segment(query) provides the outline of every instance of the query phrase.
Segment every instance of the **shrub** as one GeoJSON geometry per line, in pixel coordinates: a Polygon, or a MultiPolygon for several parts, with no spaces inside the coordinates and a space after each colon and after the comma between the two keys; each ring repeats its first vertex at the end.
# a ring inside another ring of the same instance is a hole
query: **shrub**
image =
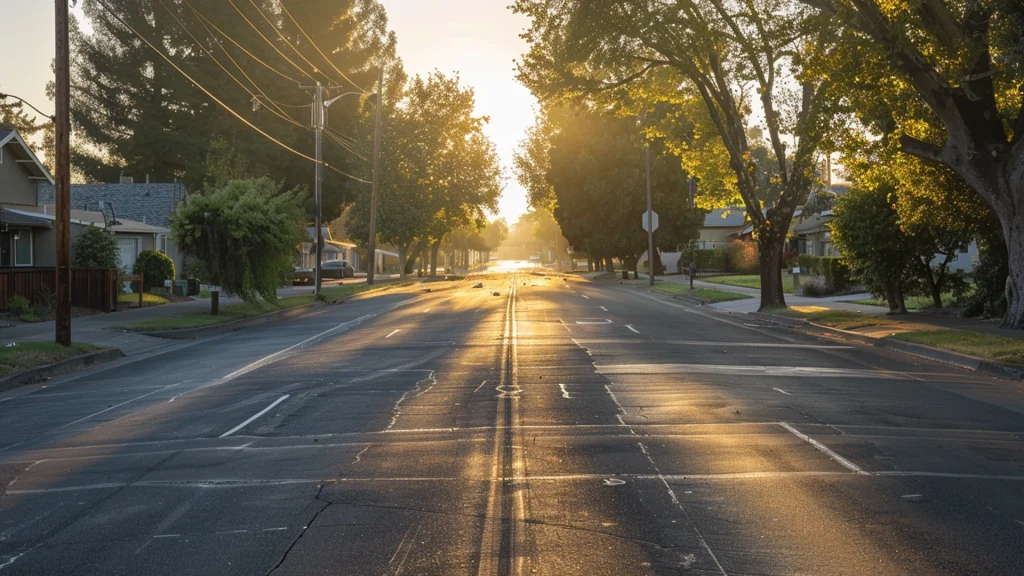
{"type": "Polygon", "coordinates": [[[205,281],[222,286],[225,292],[236,295],[248,302],[261,298],[267,301],[276,301],[277,286],[292,271],[295,247],[301,242],[299,229],[305,218],[298,189],[288,192],[282,191],[280,186],[267,178],[247,180],[234,180],[223,186],[190,197],[175,213],[171,222],[172,233],[179,249],[194,259],[200,277],[205,281]]]}
{"type": "Polygon", "coordinates": [[[838,258],[822,258],[822,265],[824,276],[826,283],[833,293],[840,292],[848,289],[853,283],[853,275],[851,269],[843,262],[838,258]]]}
{"type": "Polygon", "coordinates": [[[159,287],[163,287],[164,281],[169,279],[173,280],[175,276],[175,269],[173,260],[162,252],[146,250],[139,253],[132,273],[136,275],[142,274],[144,278],[144,286],[146,289],[159,287]]]}
{"type": "Polygon", "coordinates": [[[74,245],[74,266],[88,268],[118,269],[120,265],[117,243],[113,235],[97,227],[90,225],[77,238],[74,245]]]}
{"type": "Polygon", "coordinates": [[[31,313],[32,309],[30,301],[24,296],[15,294],[9,297],[7,311],[11,314],[18,316],[31,313]]]}
{"type": "Polygon", "coordinates": [[[832,295],[833,293],[826,280],[823,276],[814,276],[801,283],[802,295],[810,297],[822,297],[832,295]]]}
{"type": "Polygon", "coordinates": [[[727,260],[727,265],[730,270],[745,274],[755,274],[759,273],[759,262],[758,249],[755,243],[736,240],[727,245],[718,249],[724,254],[727,260]]]}

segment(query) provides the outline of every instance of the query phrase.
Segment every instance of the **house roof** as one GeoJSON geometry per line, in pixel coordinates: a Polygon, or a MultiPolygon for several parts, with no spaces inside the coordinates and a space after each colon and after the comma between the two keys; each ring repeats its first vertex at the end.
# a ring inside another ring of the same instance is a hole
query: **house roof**
{"type": "Polygon", "coordinates": [[[796,234],[803,234],[815,232],[824,229],[826,224],[832,220],[832,211],[828,210],[816,215],[810,216],[795,226],[792,231],[796,234]]]}
{"type": "MultiPolygon", "coordinates": [[[[101,209],[100,202],[112,206],[117,220],[122,221],[128,220],[164,228],[169,226],[171,217],[178,203],[184,200],[186,192],[183,183],[137,183],[135,184],[73,184],[71,188],[71,204],[73,209],[92,210],[101,209]]],[[[52,185],[38,184],[37,189],[37,203],[41,205],[54,204],[54,189],[52,185]]]]}
{"type": "Polygon", "coordinates": [[[721,227],[741,227],[745,224],[746,218],[746,212],[745,208],[739,207],[731,207],[712,210],[705,216],[704,223],[704,228],[721,227]]]}
{"type": "MultiPolygon", "coordinates": [[[[118,218],[118,224],[107,227],[103,212],[71,209],[70,213],[71,221],[78,224],[87,225],[94,225],[101,228],[106,228],[114,232],[127,233],[139,233],[166,234],[170,233],[170,229],[150,225],[131,220],[118,218]]],[[[55,218],[55,208],[51,205],[46,206],[30,207],[10,211],[30,217],[43,219],[51,223],[55,218]]]]}
{"type": "Polygon", "coordinates": [[[6,146],[11,145],[8,149],[12,150],[17,160],[21,160],[23,164],[33,177],[45,179],[50,186],[54,185],[54,179],[47,169],[42,163],[17,131],[12,129],[0,129],[0,154],[6,146]]]}
{"type": "Polygon", "coordinates": [[[22,226],[46,228],[52,227],[51,221],[45,218],[36,216],[7,208],[0,208],[0,223],[10,226],[22,226]]]}

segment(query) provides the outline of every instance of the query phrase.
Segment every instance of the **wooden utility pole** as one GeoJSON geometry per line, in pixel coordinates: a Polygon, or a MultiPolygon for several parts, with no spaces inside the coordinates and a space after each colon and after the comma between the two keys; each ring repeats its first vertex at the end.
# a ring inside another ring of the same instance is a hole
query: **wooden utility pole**
{"type": "Polygon", "coordinates": [[[67,346],[71,345],[70,234],[70,104],[69,73],[69,11],[68,0],[55,0],[55,99],[56,111],[54,120],[55,126],[55,156],[54,161],[55,195],[56,255],[56,310],[55,326],[56,343],[67,346]]]}
{"type": "Polygon", "coordinates": [[[376,263],[376,211],[379,176],[379,161],[381,142],[381,127],[383,80],[383,68],[380,68],[378,76],[378,85],[376,107],[373,168],[369,229],[368,252],[370,264],[367,270],[367,285],[374,285],[376,263]]]}

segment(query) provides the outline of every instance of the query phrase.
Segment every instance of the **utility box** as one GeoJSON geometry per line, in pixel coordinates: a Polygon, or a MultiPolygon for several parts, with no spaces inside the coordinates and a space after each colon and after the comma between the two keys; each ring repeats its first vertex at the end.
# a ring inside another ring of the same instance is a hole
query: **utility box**
{"type": "Polygon", "coordinates": [[[187,281],[187,296],[198,296],[200,293],[200,283],[198,279],[194,278],[188,278],[187,281]]]}
{"type": "Polygon", "coordinates": [[[173,284],[173,293],[175,296],[184,297],[188,295],[188,288],[189,288],[187,280],[175,280],[173,284]]]}

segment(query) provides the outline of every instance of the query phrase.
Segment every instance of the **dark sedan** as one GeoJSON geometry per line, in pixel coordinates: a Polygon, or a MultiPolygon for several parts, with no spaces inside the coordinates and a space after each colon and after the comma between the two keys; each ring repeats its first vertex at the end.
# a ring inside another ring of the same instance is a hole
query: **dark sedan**
{"type": "Polygon", "coordinates": [[[327,278],[336,279],[353,278],[355,273],[354,269],[347,261],[341,260],[324,261],[321,265],[322,277],[327,278]]]}

